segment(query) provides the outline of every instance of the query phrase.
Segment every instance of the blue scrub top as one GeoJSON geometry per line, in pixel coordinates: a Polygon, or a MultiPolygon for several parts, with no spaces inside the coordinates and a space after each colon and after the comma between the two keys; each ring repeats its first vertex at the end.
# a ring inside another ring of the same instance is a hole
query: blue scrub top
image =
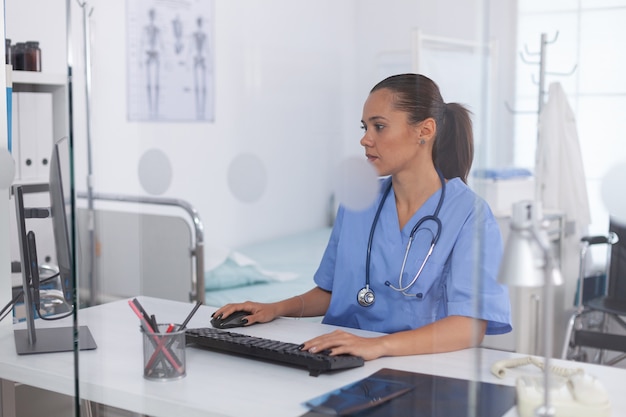
{"type": "MultiPolygon", "coordinates": [[[[400,231],[393,188],[387,197],[376,227],[371,249],[370,286],[376,297],[373,305],[365,307],[358,304],[357,294],[365,285],[366,255],[370,229],[383,192],[371,207],[362,211],[350,211],[343,207],[339,208],[328,245],[314,279],[319,288],[332,292],[330,304],[323,320],[324,323],[388,333],[418,328],[450,315],[468,316],[488,321],[486,334],[501,334],[511,331],[510,304],[507,288],[496,281],[503,248],[499,227],[487,203],[458,178],[447,181],[445,196],[439,215],[442,226],[440,237],[419,278],[406,292],[415,295],[407,296],[385,285],[385,280],[399,288],[398,279],[411,230],[422,217],[433,214],[441,196],[441,189],[429,198],[400,231]]],[[[436,231],[436,222],[426,220],[416,233],[406,263],[402,286],[409,285],[422,263],[436,231]]],[[[381,182],[381,190],[386,189],[392,179],[388,178],[381,182]]]]}

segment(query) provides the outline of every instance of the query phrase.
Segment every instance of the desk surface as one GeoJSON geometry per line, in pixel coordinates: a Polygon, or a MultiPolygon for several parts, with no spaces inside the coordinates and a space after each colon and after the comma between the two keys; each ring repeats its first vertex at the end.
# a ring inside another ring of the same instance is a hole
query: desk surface
{"type": "MultiPolygon", "coordinates": [[[[532,366],[511,370],[502,381],[491,374],[488,368],[496,361],[522,355],[487,349],[469,349],[450,353],[378,359],[367,362],[364,367],[312,377],[304,370],[192,348],[187,349],[187,377],[170,383],[144,380],[142,370],[142,341],[137,318],[124,300],[80,310],[79,323],[88,326],[98,345],[97,350],[80,352],[79,369],[81,398],[152,416],[206,416],[300,416],[308,411],[302,404],[307,400],[372,374],[382,368],[389,368],[514,386],[515,378],[522,373],[538,373],[532,366]]],[[[0,378],[74,396],[73,353],[58,353],[20,356],[16,355],[12,327],[0,327],[0,378]]],[[[279,319],[270,323],[237,329],[241,333],[284,341],[298,343],[335,328],[303,320],[279,319]]],[[[609,393],[615,415],[626,414],[626,398],[621,387],[626,377],[626,370],[614,368],[554,360],[555,364],[571,367],[583,367],[602,381],[609,393]]],[[[192,304],[139,297],[146,310],[155,314],[160,322],[182,322],[192,308],[192,304]]],[[[190,323],[188,327],[209,327],[209,317],[214,308],[202,306],[190,323]]],[[[38,327],[52,327],[71,324],[62,321],[37,323],[38,327]]],[[[351,330],[364,336],[373,333],[351,330]]],[[[507,416],[516,416],[512,410],[507,416]]]]}

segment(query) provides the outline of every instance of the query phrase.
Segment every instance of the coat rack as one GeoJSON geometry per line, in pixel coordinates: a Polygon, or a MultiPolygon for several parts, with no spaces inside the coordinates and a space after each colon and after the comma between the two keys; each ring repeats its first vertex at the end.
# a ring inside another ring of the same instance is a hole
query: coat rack
{"type": "MultiPolygon", "coordinates": [[[[505,105],[510,112],[514,114],[536,114],[538,118],[536,126],[536,132],[537,144],[539,144],[540,134],[539,115],[541,114],[545,101],[546,90],[545,85],[546,75],[569,76],[575,72],[577,65],[567,72],[554,72],[546,70],[546,64],[547,46],[556,42],[558,38],[559,32],[557,31],[552,39],[548,40],[546,32],[541,34],[539,52],[530,52],[525,44],[524,51],[520,53],[521,60],[527,64],[539,66],[539,78],[538,82],[533,75],[533,82],[538,85],[537,109],[532,111],[522,111],[512,109],[506,101],[505,105]],[[532,60],[532,56],[538,56],[539,60],[532,60]]],[[[540,202],[539,193],[537,189],[536,194],[536,199],[540,202]]],[[[535,166],[537,166],[537,162],[538,154],[535,157],[535,166]]]]}
{"type": "Polygon", "coordinates": [[[537,110],[527,111],[514,110],[506,101],[505,105],[510,112],[514,114],[540,114],[543,108],[545,102],[544,98],[546,93],[545,84],[546,75],[565,76],[570,76],[576,71],[577,65],[575,65],[569,72],[555,72],[546,70],[546,55],[547,46],[556,42],[560,33],[557,31],[552,39],[548,41],[546,32],[541,34],[540,44],[540,48],[539,52],[530,52],[526,44],[524,47],[524,51],[520,53],[521,60],[527,64],[539,66],[539,78],[538,82],[533,75],[533,82],[538,85],[538,99],[537,110]],[[530,58],[534,56],[539,56],[537,61],[530,58]]]}

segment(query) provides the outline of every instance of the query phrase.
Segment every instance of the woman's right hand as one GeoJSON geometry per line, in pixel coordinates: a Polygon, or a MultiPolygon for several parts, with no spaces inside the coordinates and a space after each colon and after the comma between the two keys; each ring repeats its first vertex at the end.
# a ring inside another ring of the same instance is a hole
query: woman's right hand
{"type": "Polygon", "coordinates": [[[264,323],[272,321],[279,315],[277,303],[261,303],[249,301],[241,303],[232,303],[224,306],[215,311],[211,317],[220,317],[225,318],[237,311],[244,311],[250,314],[246,317],[247,325],[258,323],[264,323]]]}
{"type": "Polygon", "coordinates": [[[247,325],[258,323],[265,323],[273,320],[280,316],[293,317],[306,317],[324,315],[330,302],[331,293],[315,286],[313,289],[301,295],[297,295],[284,300],[272,303],[263,303],[248,301],[241,303],[231,303],[219,308],[212,316],[225,318],[237,311],[244,311],[250,314],[246,317],[247,325]]]}

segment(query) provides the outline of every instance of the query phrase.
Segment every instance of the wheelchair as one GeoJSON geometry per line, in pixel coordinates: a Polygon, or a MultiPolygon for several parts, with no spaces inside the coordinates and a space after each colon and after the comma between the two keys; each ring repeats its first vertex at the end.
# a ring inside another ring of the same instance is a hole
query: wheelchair
{"type": "Polygon", "coordinates": [[[570,360],[610,365],[614,365],[626,359],[626,322],[623,317],[626,316],[626,225],[619,224],[611,219],[608,234],[604,236],[589,236],[581,238],[580,265],[575,304],[576,309],[568,322],[561,358],[570,360]],[[596,245],[608,245],[605,273],[588,276],[586,272],[587,256],[589,249],[596,245]],[[613,353],[612,358],[607,354],[613,353]]]}

